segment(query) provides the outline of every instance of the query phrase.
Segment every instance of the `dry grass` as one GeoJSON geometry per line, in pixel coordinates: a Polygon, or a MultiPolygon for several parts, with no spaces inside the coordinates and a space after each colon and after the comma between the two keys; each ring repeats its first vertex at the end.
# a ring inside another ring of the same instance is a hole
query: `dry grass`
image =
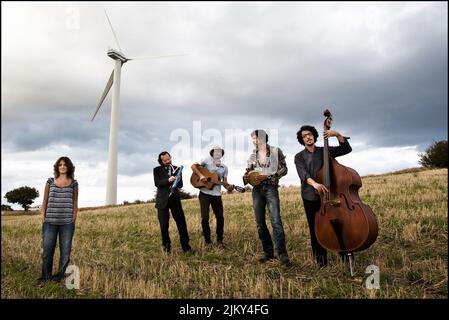
{"type": "MultiPolygon", "coordinates": [[[[251,195],[247,193],[223,196],[225,211],[225,240],[227,248],[205,248],[202,239],[198,199],[183,201],[192,245],[197,254],[187,255],[181,253],[176,227],[172,219],[170,229],[173,251],[168,257],[162,253],[159,226],[154,204],[147,204],[81,211],[76,228],[71,261],[81,269],[81,290],[67,290],[63,285],[49,284],[39,290],[35,284],[41,269],[40,225],[37,215],[2,216],[2,298],[57,298],[80,297],[117,298],[447,298],[447,248],[447,169],[419,171],[399,174],[364,177],[360,195],[365,204],[369,204],[378,217],[380,232],[377,242],[370,249],[357,254],[356,277],[351,280],[345,267],[339,263],[335,254],[330,254],[330,267],[321,270],[316,267],[311,257],[307,223],[297,187],[280,188],[282,215],[292,266],[285,268],[277,260],[261,266],[255,261],[261,250],[252,211],[251,195]],[[367,290],[364,284],[364,269],[371,264],[377,265],[381,272],[381,290],[367,290]]],[[[215,230],[215,219],[211,217],[211,228],[215,230]]]]}

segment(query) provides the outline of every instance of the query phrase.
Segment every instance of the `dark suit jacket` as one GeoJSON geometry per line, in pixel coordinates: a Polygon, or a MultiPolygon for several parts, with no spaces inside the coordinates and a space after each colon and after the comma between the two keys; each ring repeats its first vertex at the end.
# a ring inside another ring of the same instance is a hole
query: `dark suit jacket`
{"type": "MultiPolygon", "coordinates": [[[[161,209],[166,208],[168,203],[169,195],[171,190],[170,187],[173,184],[168,181],[169,177],[168,172],[164,166],[159,166],[154,168],[153,173],[155,186],[157,187],[156,200],[156,205],[155,203],[156,208],[161,209]]],[[[176,188],[171,197],[173,197],[175,201],[180,203],[180,198],[178,190],[176,188]]],[[[182,176],[178,184],[178,188],[182,188],[183,185],[182,176]]],[[[178,167],[173,166],[175,170],[178,167]]]]}

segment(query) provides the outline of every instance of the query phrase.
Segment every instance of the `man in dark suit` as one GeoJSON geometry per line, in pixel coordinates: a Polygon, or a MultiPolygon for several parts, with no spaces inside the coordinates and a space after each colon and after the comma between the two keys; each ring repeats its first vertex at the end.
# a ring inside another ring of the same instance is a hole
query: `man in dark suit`
{"type": "Polygon", "coordinates": [[[158,211],[158,218],[161,230],[163,248],[165,252],[169,253],[171,249],[171,243],[169,235],[169,208],[177,226],[180,238],[181,245],[184,252],[192,252],[192,249],[189,244],[189,238],[185,216],[183,210],[178,189],[183,187],[182,176],[178,183],[178,188],[171,189],[171,187],[176,179],[176,172],[177,167],[172,165],[170,154],[166,151],[159,153],[158,160],[160,166],[154,168],[153,173],[155,186],[157,187],[156,202],[156,207],[158,211]]]}

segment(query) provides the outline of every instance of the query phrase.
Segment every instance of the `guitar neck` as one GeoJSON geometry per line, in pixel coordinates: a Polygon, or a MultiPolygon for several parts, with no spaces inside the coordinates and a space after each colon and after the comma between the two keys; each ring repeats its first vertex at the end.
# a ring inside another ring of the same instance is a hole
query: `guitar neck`
{"type": "Polygon", "coordinates": [[[227,184],[221,181],[211,180],[207,182],[211,182],[211,183],[223,186],[226,186],[227,184]]]}
{"type": "Polygon", "coordinates": [[[220,181],[211,180],[208,182],[212,182],[213,184],[222,185],[220,186],[225,186],[226,184],[224,182],[220,181]]]}

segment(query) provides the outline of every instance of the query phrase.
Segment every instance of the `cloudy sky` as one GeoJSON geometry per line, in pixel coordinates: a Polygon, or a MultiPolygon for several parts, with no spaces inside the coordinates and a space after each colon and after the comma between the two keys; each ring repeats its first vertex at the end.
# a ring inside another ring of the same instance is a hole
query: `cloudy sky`
{"type": "MultiPolygon", "coordinates": [[[[265,128],[270,134],[270,141],[286,153],[289,172],[280,182],[286,185],[300,185],[292,158],[302,149],[296,140],[296,132],[301,125],[310,124],[322,129],[323,110],[328,107],[334,115],[333,128],[349,137],[354,151],[338,160],[355,169],[362,175],[382,173],[417,166],[419,155],[434,141],[447,139],[447,2],[356,3],[234,2],[94,3],[16,3],[2,2],[2,103],[1,107],[2,141],[1,197],[11,189],[25,185],[36,187],[42,194],[46,178],[52,176],[52,165],[60,155],[70,156],[76,167],[76,177],[80,185],[80,207],[104,205],[111,101],[109,95],[94,122],[90,121],[114,64],[105,52],[117,46],[103,10],[107,10],[124,54],[130,59],[169,54],[189,54],[184,56],[129,61],[122,68],[118,166],[118,202],[151,199],[155,191],[152,173],[158,153],[163,150],[172,151],[174,164],[188,166],[205,156],[211,144],[222,144],[226,152],[224,159],[230,170],[229,181],[240,184],[242,172],[251,148],[248,132],[256,128],[265,128]]],[[[186,168],[183,179],[187,182],[192,170],[186,168]]],[[[196,192],[185,182],[187,192],[196,192]]]]}

